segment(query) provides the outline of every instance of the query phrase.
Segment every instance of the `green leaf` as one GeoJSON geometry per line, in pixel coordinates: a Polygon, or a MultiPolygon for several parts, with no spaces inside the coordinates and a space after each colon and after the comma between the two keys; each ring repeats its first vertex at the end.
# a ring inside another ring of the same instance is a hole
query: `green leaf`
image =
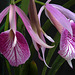
{"type": "Polygon", "coordinates": [[[29,66],[30,62],[29,59],[26,63],[25,61],[25,64],[21,65],[20,71],[19,75],[28,75],[29,70],[29,66]]]}
{"type": "Polygon", "coordinates": [[[69,8],[75,4],[75,0],[70,0],[62,6],[65,6],[63,7],[69,8]]]}
{"type": "Polygon", "coordinates": [[[5,59],[7,68],[9,75],[13,75],[11,73],[11,70],[8,60],[5,59]]]}
{"type": "Polygon", "coordinates": [[[5,25],[4,31],[8,30],[9,22],[9,14],[7,14],[5,25]]]}
{"type": "Polygon", "coordinates": [[[38,71],[36,63],[33,61],[31,61],[29,71],[28,75],[38,75],[38,71]]]}
{"type": "Polygon", "coordinates": [[[59,54],[56,59],[52,65],[52,67],[48,73],[48,75],[55,75],[55,74],[58,70],[60,67],[65,61],[59,54]]]}
{"type": "Polygon", "coordinates": [[[0,32],[4,29],[5,25],[5,22],[0,28],[0,32]]]}
{"type": "MultiPolygon", "coordinates": [[[[28,14],[28,10],[29,0],[22,0],[20,6],[20,8],[24,11],[26,15],[28,14]]],[[[17,28],[18,26],[18,31],[23,32],[22,30],[24,30],[22,28],[24,27],[23,23],[20,17],[18,17],[18,21],[17,28]]]]}

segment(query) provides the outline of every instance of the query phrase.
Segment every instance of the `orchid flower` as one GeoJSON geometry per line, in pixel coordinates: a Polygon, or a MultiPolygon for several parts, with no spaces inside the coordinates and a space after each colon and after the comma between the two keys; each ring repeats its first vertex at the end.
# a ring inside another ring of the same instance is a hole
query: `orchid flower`
{"type": "Polygon", "coordinates": [[[71,35],[73,35],[71,25],[68,21],[68,19],[70,19],[74,21],[75,21],[75,17],[74,19],[75,15],[75,14],[69,10],[59,5],[55,4],[50,4],[48,3],[52,0],[46,0],[48,1],[44,4],[46,5],[43,5],[40,9],[39,14],[38,12],[39,21],[40,19],[41,14],[45,8],[45,13],[46,15],[50,20],[55,27],[57,27],[58,23],[59,25],[58,30],[60,31],[58,32],[62,32],[59,30],[63,30],[61,28],[63,27],[69,31],[71,35]]]}
{"type": "Polygon", "coordinates": [[[71,61],[73,59],[75,59],[75,22],[74,24],[73,20],[70,21],[73,33],[73,37],[68,31],[69,30],[64,29],[62,30],[60,42],[60,50],[58,52],[60,55],[61,56],[66,60],[67,60],[67,61],[71,68],[73,68],[71,61]]]}
{"type": "Polygon", "coordinates": [[[1,22],[8,12],[9,10],[9,17],[10,29],[6,31],[1,33],[0,36],[0,53],[4,55],[5,57],[9,62],[12,66],[20,66],[18,65],[23,64],[29,59],[30,55],[30,52],[28,44],[26,40],[22,34],[20,32],[16,31],[16,10],[20,10],[19,9],[18,7],[14,5],[11,5],[9,6],[3,10],[0,14],[0,24],[1,22]]]}
{"type": "MultiPolygon", "coordinates": [[[[37,13],[35,2],[34,0],[30,0],[29,8],[29,12],[30,22],[32,27],[36,34],[37,33],[39,35],[40,39],[46,43],[45,38],[44,40],[44,35],[49,41],[54,42],[54,40],[49,36],[45,33],[41,27],[37,13]]],[[[45,58],[45,54],[44,56],[45,52],[45,48],[47,48],[41,45],[38,45],[38,44],[34,39],[33,42],[35,48],[38,53],[38,57],[43,61],[44,61],[45,65],[49,68],[50,68],[46,63],[45,58]],[[40,49],[41,47],[41,50],[43,58],[40,56],[39,48],[40,49]]],[[[52,49],[54,46],[51,46],[52,49]]],[[[35,37],[36,37],[36,36],[35,35],[35,37]]]]}
{"type": "Polygon", "coordinates": [[[59,5],[55,4],[50,4],[48,3],[52,0],[46,0],[48,1],[44,4],[46,5],[43,5],[40,9],[39,13],[38,14],[39,20],[40,22],[40,17],[43,10],[45,9],[45,13],[46,15],[52,23],[57,29],[61,35],[60,45],[60,49],[58,53],[61,55],[59,56],[62,56],[66,61],[67,59],[67,61],[71,68],[73,68],[71,61],[73,59],[75,59],[75,45],[74,47],[75,43],[75,22],[74,24],[75,20],[75,13],[74,13],[67,9],[59,5]]]}
{"type": "MultiPolygon", "coordinates": [[[[34,30],[32,26],[31,25],[30,21],[22,10],[14,4],[15,5],[10,5],[3,10],[0,14],[0,23],[1,23],[3,19],[9,11],[9,17],[10,29],[6,31],[1,33],[0,36],[0,53],[2,53],[12,66],[17,66],[24,63],[29,59],[30,55],[30,51],[27,43],[24,37],[20,32],[16,31],[16,11],[17,13],[21,18],[24,24],[32,39],[34,41],[39,45],[44,47],[47,48],[52,48],[55,46],[50,46],[45,43],[34,30]]],[[[48,37],[50,36],[47,36],[44,32],[44,34],[47,38],[51,40],[52,39],[48,37]]],[[[52,40],[53,42],[55,41],[53,40],[52,40]]]]}

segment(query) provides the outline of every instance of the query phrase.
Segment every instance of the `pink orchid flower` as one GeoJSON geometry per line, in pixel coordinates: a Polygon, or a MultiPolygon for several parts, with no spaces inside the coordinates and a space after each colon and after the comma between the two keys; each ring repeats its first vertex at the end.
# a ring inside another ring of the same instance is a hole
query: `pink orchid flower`
{"type": "MultiPolygon", "coordinates": [[[[29,12],[30,22],[32,27],[35,32],[39,35],[40,39],[46,43],[44,36],[50,41],[53,42],[55,41],[49,36],[45,33],[41,27],[39,19],[37,13],[35,2],[34,0],[30,0],[29,8],[29,12]]],[[[45,60],[45,54],[44,56],[45,52],[45,48],[47,48],[41,45],[38,45],[38,44],[34,39],[33,42],[35,48],[38,53],[38,57],[43,61],[44,61],[45,65],[49,68],[50,68],[47,64],[45,60]],[[42,56],[43,56],[42,58],[39,51],[41,47],[42,56]]],[[[51,46],[52,49],[54,46],[51,46]]]]}
{"type": "Polygon", "coordinates": [[[64,29],[62,30],[60,42],[60,50],[58,52],[60,55],[61,56],[66,60],[67,60],[67,61],[71,68],[73,68],[71,61],[73,59],[75,59],[75,24],[72,20],[70,21],[73,33],[73,37],[68,31],[69,30],[64,29]]]}
{"type": "Polygon", "coordinates": [[[21,10],[15,5],[11,5],[9,6],[3,10],[0,14],[0,24],[2,20],[4,17],[5,17],[9,10],[9,17],[10,29],[6,31],[1,33],[0,36],[0,53],[4,55],[5,57],[9,62],[12,66],[20,66],[18,65],[23,64],[29,59],[30,55],[30,52],[28,44],[26,40],[22,34],[20,32],[16,31],[16,14],[17,10],[21,10]]]}
{"type": "Polygon", "coordinates": [[[52,0],[47,0],[46,4],[40,8],[40,10],[38,14],[39,20],[40,22],[40,17],[42,12],[44,9],[45,7],[45,13],[46,15],[52,23],[57,29],[61,35],[60,45],[60,49],[58,53],[61,55],[59,56],[62,56],[66,61],[67,59],[67,61],[71,68],[73,68],[71,61],[73,59],[75,59],[75,45],[74,47],[75,43],[75,22],[74,24],[75,20],[75,13],[74,13],[67,9],[59,5],[55,4],[50,4],[48,3],[52,0]],[[70,20],[72,21],[69,21],[70,20]]]}
{"type": "MultiPolygon", "coordinates": [[[[1,33],[0,36],[0,52],[2,53],[12,66],[19,66],[19,65],[24,63],[29,59],[30,55],[30,51],[27,43],[25,38],[24,37],[20,32],[16,31],[16,11],[17,13],[21,18],[24,24],[32,39],[34,41],[39,45],[46,48],[52,48],[55,46],[50,46],[45,43],[34,30],[32,26],[31,25],[30,21],[25,14],[20,8],[15,5],[11,5],[7,7],[0,13],[0,23],[1,23],[3,19],[9,11],[9,17],[10,29],[6,31],[1,33]]],[[[44,35],[47,37],[48,37],[46,34],[44,35]]]]}
{"type": "Polygon", "coordinates": [[[73,35],[72,32],[71,24],[68,22],[68,19],[74,20],[75,22],[75,17],[74,19],[75,15],[75,14],[69,10],[59,5],[55,4],[50,4],[48,3],[52,0],[46,0],[48,1],[44,4],[46,5],[43,5],[40,9],[40,10],[38,14],[39,20],[40,20],[41,13],[42,13],[45,8],[45,13],[46,15],[50,20],[55,27],[57,27],[58,23],[59,25],[58,29],[59,31],[60,33],[62,29],[61,28],[63,27],[68,30],[71,34],[72,35],[73,35]]]}

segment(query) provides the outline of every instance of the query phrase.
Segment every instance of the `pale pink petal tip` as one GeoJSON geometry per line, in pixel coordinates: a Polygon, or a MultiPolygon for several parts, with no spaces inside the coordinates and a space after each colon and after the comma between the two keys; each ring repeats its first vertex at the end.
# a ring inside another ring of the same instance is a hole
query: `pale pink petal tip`
{"type": "Polygon", "coordinates": [[[46,3],[48,3],[52,0],[47,0],[46,3]]]}
{"type": "Polygon", "coordinates": [[[49,41],[54,42],[55,42],[52,38],[45,33],[44,34],[44,35],[49,41]]]}
{"type": "Polygon", "coordinates": [[[12,66],[18,66],[25,63],[29,58],[30,56],[30,51],[27,43],[24,37],[20,32],[16,32],[17,42],[14,48],[11,50],[9,49],[11,48],[13,43],[13,39],[10,38],[9,33],[11,31],[5,31],[7,32],[2,32],[0,35],[0,52],[2,53],[12,66]]]}
{"type": "Polygon", "coordinates": [[[39,11],[38,16],[39,22],[40,24],[40,18],[42,13],[44,9],[44,6],[42,6],[39,11]]]}
{"type": "Polygon", "coordinates": [[[68,63],[71,68],[73,69],[72,63],[71,60],[67,60],[68,63]]]}
{"type": "Polygon", "coordinates": [[[43,58],[43,60],[45,64],[48,68],[52,68],[48,66],[45,60],[45,54],[44,56],[45,52],[45,48],[43,47],[41,47],[43,58]]]}

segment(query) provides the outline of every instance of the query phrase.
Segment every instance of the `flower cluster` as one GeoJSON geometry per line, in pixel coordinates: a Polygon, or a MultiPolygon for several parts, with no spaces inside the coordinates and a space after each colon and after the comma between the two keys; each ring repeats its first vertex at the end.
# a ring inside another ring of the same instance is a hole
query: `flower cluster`
{"type": "Polygon", "coordinates": [[[24,24],[24,25],[26,28],[31,37],[35,48],[38,53],[38,57],[43,61],[44,61],[45,65],[48,67],[50,67],[46,64],[45,57],[45,48],[52,48],[55,46],[51,46],[47,45],[44,37],[45,36],[49,41],[54,42],[54,40],[49,36],[45,33],[41,27],[41,25],[40,18],[43,11],[45,8],[45,13],[46,15],[54,26],[55,26],[61,35],[60,45],[60,49],[58,53],[66,60],[67,60],[67,61],[72,68],[72,65],[71,60],[75,58],[75,30],[74,31],[75,27],[75,22],[74,24],[75,18],[75,14],[69,10],[59,5],[55,4],[50,4],[48,3],[52,0],[47,0],[47,1],[40,9],[38,15],[37,14],[36,6],[34,0],[30,0],[29,7],[29,18],[31,19],[28,19],[28,18],[22,10],[14,4],[12,6],[11,4],[3,10],[0,14],[0,23],[1,23],[3,19],[9,11],[9,21],[10,29],[6,31],[1,33],[0,36],[0,53],[4,55],[5,57],[9,62],[12,66],[17,66],[26,62],[29,58],[31,54],[30,53],[29,47],[27,42],[25,38],[21,33],[16,30],[17,29],[16,26],[16,13],[20,16],[24,24]],[[40,56],[40,54],[39,49],[41,48],[42,55],[43,57],[40,56]]]}

